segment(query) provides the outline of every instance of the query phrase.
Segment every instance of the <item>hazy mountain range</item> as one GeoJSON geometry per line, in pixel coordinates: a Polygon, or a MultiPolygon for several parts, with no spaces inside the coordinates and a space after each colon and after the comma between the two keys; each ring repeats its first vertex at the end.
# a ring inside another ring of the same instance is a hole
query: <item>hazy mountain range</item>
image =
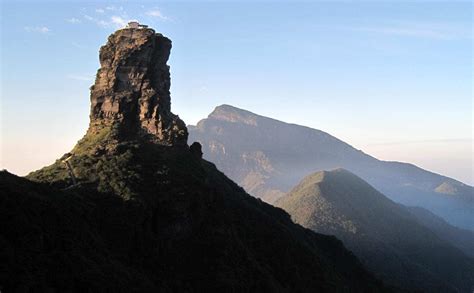
{"type": "Polygon", "coordinates": [[[286,193],[305,176],[317,171],[344,168],[361,177],[391,199],[405,205],[423,207],[444,218],[450,223],[463,228],[474,230],[474,200],[473,187],[447,177],[424,170],[411,164],[379,160],[322,131],[303,126],[288,123],[265,117],[228,105],[217,106],[207,118],[202,120],[195,126],[188,126],[190,141],[199,141],[203,146],[204,157],[214,163],[228,176],[244,187],[247,192],[270,203],[274,202],[286,193]]]}
{"type": "MultiPolygon", "coordinates": [[[[460,245],[461,250],[455,247],[458,238],[463,239],[462,234],[443,233],[439,230],[435,233],[425,226],[426,220],[421,220],[408,208],[392,201],[355,175],[343,169],[337,169],[332,171],[322,171],[307,176],[286,195],[277,200],[276,205],[286,210],[296,222],[316,232],[335,236],[342,240],[345,245],[354,252],[371,271],[390,285],[396,286],[412,291],[435,292],[470,292],[474,287],[474,259],[467,255],[474,253],[474,232],[464,231],[465,238],[470,238],[466,246],[460,245]]],[[[432,214],[431,219],[438,218],[432,214]]]]}

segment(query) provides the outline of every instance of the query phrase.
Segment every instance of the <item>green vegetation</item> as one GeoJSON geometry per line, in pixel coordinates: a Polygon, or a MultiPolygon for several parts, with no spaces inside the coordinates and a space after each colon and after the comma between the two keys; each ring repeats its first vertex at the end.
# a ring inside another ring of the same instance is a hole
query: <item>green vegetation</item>
{"type": "Polygon", "coordinates": [[[307,176],[287,195],[276,203],[288,212],[296,222],[314,231],[335,236],[342,240],[345,245],[354,252],[369,269],[388,284],[410,290],[429,292],[470,292],[474,283],[474,260],[455,248],[450,242],[441,239],[417,220],[409,209],[393,202],[361,179],[346,170],[339,169],[332,171],[323,171],[307,176]]]}

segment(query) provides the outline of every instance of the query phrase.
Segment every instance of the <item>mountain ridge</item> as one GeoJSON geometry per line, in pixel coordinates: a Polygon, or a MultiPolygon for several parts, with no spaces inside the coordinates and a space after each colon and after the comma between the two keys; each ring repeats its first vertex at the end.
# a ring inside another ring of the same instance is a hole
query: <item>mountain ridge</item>
{"type": "MultiPolygon", "coordinates": [[[[244,114],[253,118],[262,118],[270,120],[280,124],[285,124],[287,125],[305,128],[312,131],[316,131],[328,136],[344,144],[357,151],[361,152],[365,155],[386,163],[396,163],[409,165],[423,170],[430,173],[434,175],[440,176],[453,181],[467,187],[474,187],[474,186],[468,184],[461,181],[433,171],[423,169],[415,164],[409,162],[405,162],[392,160],[383,160],[366,153],[362,150],[356,148],[350,144],[322,130],[296,123],[286,122],[282,120],[277,119],[254,113],[248,110],[241,108],[228,104],[222,104],[215,107],[213,111],[209,114],[207,118],[212,118],[225,121],[229,121],[229,120],[225,119],[225,113],[230,111],[235,113],[244,114]],[[223,113],[220,115],[215,115],[216,111],[223,113]]],[[[334,169],[345,169],[342,167],[335,167],[334,169]]],[[[445,186],[444,181],[439,187],[445,186]]],[[[448,192],[445,194],[452,194],[452,191],[448,192]]],[[[197,124],[198,124],[205,119],[201,119],[197,124]]],[[[197,125],[195,126],[191,125],[192,128],[199,126],[197,125]]],[[[255,127],[256,125],[254,122],[253,124],[255,127]]],[[[237,122],[235,121],[230,121],[231,122],[237,122]]]]}
{"type": "Polygon", "coordinates": [[[450,223],[460,227],[474,230],[474,188],[451,178],[424,170],[412,164],[393,161],[381,161],[359,150],[323,131],[281,121],[227,105],[217,107],[208,117],[198,122],[196,126],[189,127],[190,139],[201,142],[205,154],[205,158],[215,163],[227,175],[245,188],[249,193],[270,203],[282,196],[304,176],[317,171],[342,167],[360,176],[392,199],[406,205],[423,207],[446,219],[450,223]],[[444,190],[452,194],[439,193],[444,190]],[[447,185],[449,188],[439,188],[447,185]]]}
{"type": "Polygon", "coordinates": [[[474,287],[474,260],[440,236],[444,236],[430,230],[412,214],[410,209],[393,202],[357,176],[344,169],[336,169],[329,171],[320,171],[309,175],[302,179],[288,194],[277,201],[276,205],[286,210],[294,221],[314,231],[338,237],[353,251],[372,272],[389,284],[396,284],[407,290],[419,290],[427,292],[439,291],[444,292],[470,292],[474,287]]]}

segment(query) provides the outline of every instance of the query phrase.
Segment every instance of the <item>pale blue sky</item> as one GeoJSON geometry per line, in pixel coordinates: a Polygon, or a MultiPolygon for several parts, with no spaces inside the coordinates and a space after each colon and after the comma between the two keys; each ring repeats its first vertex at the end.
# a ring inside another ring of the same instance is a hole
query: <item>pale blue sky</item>
{"type": "Polygon", "coordinates": [[[210,113],[215,106],[226,103],[281,120],[305,125],[325,131],[380,159],[411,162],[430,170],[473,184],[472,23],[472,2],[410,2],[406,1],[360,2],[353,1],[339,2],[180,2],[92,1],[84,3],[77,1],[2,1],[1,8],[1,167],[20,175],[52,162],[70,149],[88,128],[89,89],[98,66],[98,48],[106,42],[106,37],[130,19],[137,19],[172,39],[173,45],[170,61],[172,81],[172,109],[189,124],[193,124],[210,113]]]}

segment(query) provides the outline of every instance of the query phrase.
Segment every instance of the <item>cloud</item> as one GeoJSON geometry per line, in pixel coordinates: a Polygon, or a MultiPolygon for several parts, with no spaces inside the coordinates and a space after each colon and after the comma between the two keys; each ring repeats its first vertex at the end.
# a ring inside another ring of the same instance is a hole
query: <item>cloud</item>
{"type": "Polygon", "coordinates": [[[106,28],[110,26],[110,23],[104,20],[96,20],[97,25],[101,26],[102,27],[106,28]]]}
{"type": "Polygon", "coordinates": [[[83,75],[71,74],[66,77],[69,79],[80,81],[93,81],[93,76],[91,75],[83,75]]]}
{"type": "Polygon", "coordinates": [[[74,18],[67,19],[66,21],[73,24],[77,24],[82,22],[81,20],[73,17],[74,18]]]}
{"type": "Polygon", "coordinates": [[[346,29],[355,31],[373,33],[393,36],[408,37],[424,38],[440,40],[449,40],[466,38],[470,38],[471,34],[469,30],[462,26],[448,23],[432,23],[400,22],[389,25],[385,25],[370,27],[350,27],[346,29]]]}
{"type": "Polygon", "coordinates": [[[404,36],[409,37],[421,37],[425,38],[444,39],[449,39],[453,37],[451,35],[440,32],[433,30],[427,29],[407,28],[385,27],[369,28],[371,27],[364,27],[362,28],[356,28],[353,30],[368,32],[385,34],[386,35],[404,36]]]}
{"type": "Polygon", "coordinates": [[[84,46],[77,42],[73,42],[70,44],[74,47],[78,48],[79,49],[83,49],[87,47],[85,46],[84,46]]]}
{"type": "Polygon", "coordinates": [[[48,27],[44,26],[35,26],[33,27],[27,26],[23,28],[28,32],[31,32],[45,34],[49,33],[51,31],[48,27]]]}
{"type": "Polygon", "coordinates": [[[128,22],[128,17],[127,15],[123,13],[122,16],[120,16],[114,15],[108,18],[97,18],[87,15],[83,15],[84,18],[89,21],[96,24],[101,27],[106,28],[111,28],[109,27],[117,28],[121,28],[125,26],[128,22]]]}
{"type": "Polygon", "coordinates": [[[432,139],[418,140],[398,141],[386,142],[368,144],[371,146],[384,145],[397,145],[416,144],[437,143],[472,143],[472,139],[470,138],[453,138],[451,139],[432,139]]]}
{"type": "Polygon", "coordinates": [[[121,17],[119,16],[112,16],[111,19],[111,23],[117,25],[115,26],[124,27],[127,23],[127,21],[121,17]]]}
{"type": "Polygon", "coordinates": [[[98,8],[100,9],[95,9],[96,14],[97,13],[100,13],[101,14],[105,12],[105,11],[106,10],[102,9],[98,8]]]}
{"type": "Polygon", "coordinates": [[[160,10],[156,9],[152,10],[151,10],[145,13],[147,15],[153,17],[158,18],[162,20],[169,20],[169,18],[168,17],[163,15],[160,10]]]}
{"type": "Polygon", "coordinates": [[[108,6],[104,9],[111,11],[122,11],[124,10],[122,6],[118,7],[114,6],[108,6]]]}

